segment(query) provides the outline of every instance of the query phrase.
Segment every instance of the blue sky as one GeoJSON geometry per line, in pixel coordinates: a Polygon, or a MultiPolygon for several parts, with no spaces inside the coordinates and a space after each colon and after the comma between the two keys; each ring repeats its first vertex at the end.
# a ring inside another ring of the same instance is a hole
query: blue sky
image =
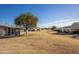
{"type": "Polygon", "coordinates": [[[59,4],[36,4],[32,5],[34,4],[31,4],[27,5],[29,4],[23,5],[25,4],[21,5],[14,5],[6,4],[8,5],[4,4],[2,5],[0,5],[0,23],[7,24],[14,24],[14,20],[17,16],[21,14],[21,13],[30,12],[38,17],[39,21],[38,22],[38,26],[41,27],[49,27],[54,25],[59,27],[62,26],[66,26],[70,25],[74,22],[79,22],[79,5],[75,4],[73,5],[69,4],[71,5],[59,4]]]}

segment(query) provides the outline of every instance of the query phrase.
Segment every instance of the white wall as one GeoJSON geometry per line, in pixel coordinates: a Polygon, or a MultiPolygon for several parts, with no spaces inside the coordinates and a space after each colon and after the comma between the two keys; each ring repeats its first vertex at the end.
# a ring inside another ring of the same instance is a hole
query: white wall
{"type": "Polygon", "coordinates": [[[0,28],[0,36],[5,36],[6,32],[5,32],[4,28],[0,28]]]}

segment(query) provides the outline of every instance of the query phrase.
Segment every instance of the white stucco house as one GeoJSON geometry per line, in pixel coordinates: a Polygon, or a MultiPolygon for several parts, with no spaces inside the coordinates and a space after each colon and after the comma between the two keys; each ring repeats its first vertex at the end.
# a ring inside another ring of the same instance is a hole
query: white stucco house
{"type": "Polygon", "coordinates": [[[62,32],[66,32],[70,33],[74,31],[79,30],[79,22],[76,22],[74,23],[70,26],[62,27],[58,29],[62,32]]]}
{"type": "Polygon", "coordinates": [[[0,37],[13,36],[19,36],[20,34],[20,27],[13,26],[5,25],[0,25],[0,37]]]}

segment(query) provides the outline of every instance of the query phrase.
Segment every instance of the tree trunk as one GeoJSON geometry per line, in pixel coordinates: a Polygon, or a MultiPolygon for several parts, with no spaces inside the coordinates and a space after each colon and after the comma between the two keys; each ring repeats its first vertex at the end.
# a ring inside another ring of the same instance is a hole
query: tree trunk
{"type": "Polygon", "coordinates": [[[28,25],[24,27],[26,28],[25,32],[26,30],[26,37],[28,34],[28,25]]]}
{"type": "Polygon", "coordinates": [[[26,37],[28,34],[28,30],[26,30],[26,37]]]}

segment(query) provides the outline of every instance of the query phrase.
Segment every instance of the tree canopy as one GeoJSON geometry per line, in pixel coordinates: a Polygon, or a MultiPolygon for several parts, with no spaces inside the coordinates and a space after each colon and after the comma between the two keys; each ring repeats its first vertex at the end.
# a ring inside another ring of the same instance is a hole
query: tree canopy
{"type": "Polygon", "coordinates": [[[16,25],[23,26],[27,29],[29,27],[37,27],[38,18],[32,14],[30,13],[24,13],[22,14],[17,17],[16,16],[15,23],[16,25]]]}

